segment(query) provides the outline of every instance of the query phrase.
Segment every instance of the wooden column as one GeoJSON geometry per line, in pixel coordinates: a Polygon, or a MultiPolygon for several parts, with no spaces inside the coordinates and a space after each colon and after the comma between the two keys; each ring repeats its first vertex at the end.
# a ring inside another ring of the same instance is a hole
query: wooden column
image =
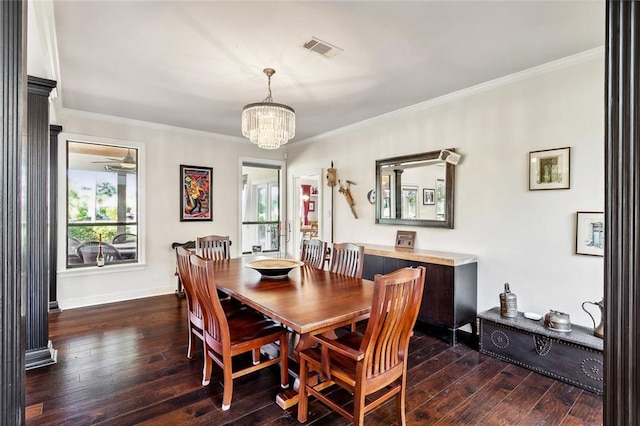
{"type": "Polygon", "coordinates": [[[605,206],[606,241],[605,246],[605,306],[606,314],[605,337],[605,376],[604,425],[640,425],[640,179],[640,1],[612,1],[607,3],[606,44],[605,132],[606,136],[605,161],[605,206]]]}
{"type": "Polygon", "coordinates": [[[0,1],[0,90],[2,101],[0,110],[0,243],[0,423],[19,425],[24,423],[24,386],[25,382],[24,361],[23,318],[21,314],[21,302],[24,289],[21,271],[21,202],[20,198],[22,134],[26,96],[26,73],[23,61],[26,42],[26,2],[18,1],[0,1]]]}
{"type": "Polygon", "coordinates": [[[394,169],[394,173],[395,177],[394,182],[395,187],[394,191],[395,195],[395,215],[392,217],[396,219],[403,219],[402,212],[403,203],[402,180],[402,173],[405,171],[402,169],[394,169]]]}
{"type": "Polygon", "coordinates": [[[57,219],[58,197],[58,135],[62,130],[62,126],[56,125],[50,125],[49,139],[49,251],[49,311],[59,311],[59,307],[57,299],[57,219]]]}
{"type": "Polygon", "coordinates": [[[23,199],[23,209],[26,226],[26,263],[25,267],[27,296],[25,300],[26,317],[25,330],[25,368],[30,369],[56,363],[56,353],[48,338],[48,322],[50,269],[49,210],[49,145],[50,141],[49,130],[49,94],[56,85],[55,81],[29,76],[28,82],[27,129],[26,163],[26,181],[22,191],[23,199]]]}

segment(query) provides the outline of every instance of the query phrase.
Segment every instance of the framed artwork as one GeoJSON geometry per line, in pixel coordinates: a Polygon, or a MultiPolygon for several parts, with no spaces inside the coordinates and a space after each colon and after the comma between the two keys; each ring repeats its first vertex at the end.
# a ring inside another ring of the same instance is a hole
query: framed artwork
{"type": "Polygon", "coordinates": [[[570,189],[570,147],[529,152],[529,190],[570,189]]]}
{"type": "Polygon", "coordinates": [[[310,212],[314,212],[315,210],[315,201],[309,201],[308,204],[308,211],[310,212]]]}
{"type": "Polygon", "coordinates": [[[318,187],[316,186],[311,186],[310,191],[310,195],[318,195],[318,187]]]}
{"type": "Polygon", "coordinates": [[[604,256],[604,237],[605,233],[604,220],[604,212],[577,212],[576,223],[576,254],[596,256],[604,256]]]}
{"type": "Polygon", "coordinates": [[[180,221],[212,221],[211,207],[211,193],[212,167],[207,167],[180,165],[180,191],[181,195],[180,210],[180,221]]]}
{"type": "Polygon", "coordinates": [[[423,205],[435,205],[435,189],[424,188],[423,191],[423,205]]]}
{"type": "Polygon", "coordinates": [[[400,248],[407,248],[412,249],[414,248],[416,233],[415,231],[397,231],[396,242],[395,247],[400,248]]]}

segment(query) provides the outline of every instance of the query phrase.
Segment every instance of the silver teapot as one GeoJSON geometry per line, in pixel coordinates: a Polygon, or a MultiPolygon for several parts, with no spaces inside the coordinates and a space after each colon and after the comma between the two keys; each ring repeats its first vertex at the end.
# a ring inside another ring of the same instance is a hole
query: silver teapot
{"type": "Polygon", "coordinates": [[[591,318],[593,322],[594,326],[594,335],[601,338],[604,338],[604,298],[598,302],[594,302],[586,301],[582,303],[582,308],[591,318]],[[592,314],[585,308],[585,304],[590,304],[599,307],[601,315],[600,324],[596,326],[595,320],[592,314]]]}
{"type": "Polygon", "coordinates": [[[569,314],[553,310],[549,310],[551,311],[545,315],[544,326],[552,330],[562,332],[571,332],[571,324],[569,314]]]}

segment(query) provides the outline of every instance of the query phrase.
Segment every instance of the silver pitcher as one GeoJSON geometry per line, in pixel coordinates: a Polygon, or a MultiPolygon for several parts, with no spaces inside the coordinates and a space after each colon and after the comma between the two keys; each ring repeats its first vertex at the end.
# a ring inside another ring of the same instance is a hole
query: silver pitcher
{"type": "Polygon", "coordinates": [[[598,302],[594,302],[586,301],[582,303],[582,308],[591,318],[594,325],[594,335],[600,338],[604,338],[604,298],[598,302]],[[585,308],[585,304],[590,304],[599,307],[601,315],[600,324],[597,326],[594,318],[592,314],[585,308]]]}

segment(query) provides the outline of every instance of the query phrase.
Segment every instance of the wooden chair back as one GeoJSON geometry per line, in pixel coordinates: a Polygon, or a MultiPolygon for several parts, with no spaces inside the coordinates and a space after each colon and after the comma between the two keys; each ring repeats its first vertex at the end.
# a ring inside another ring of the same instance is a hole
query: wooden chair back
{"type": "Polygon", "coordinates": [[[223,260],[230,259],[230,241],[228,236],[207,235],[209,236],[197,237],[196,244],[196,248],[198,255],[206,259],[215,260],[223,260]]]}
{"type": "Polygon", "coordinates": [[[374,279],[375,283],[371,312],[360,350],[365,354],[363,362],[364,367],[361,371],[362,376],[356,379],[366,382],[367,393],[374,392],[392,382],[406,372],[406,364],[408,356],[408,345],[418,314],[421,303],[425,280],[425,267],[421,266],[417,268],[404,268],[386,275],[376,275],[374,279]]]}
{"type": "Polygon", "coordinates": [[[327,243],[317,239],[313,239],[309,240],[302,240],[301,254],[300,259],[302,261],[307,265],[316,269],[324,269],[325,251],[326,253],[327,243]]]}
{"type": "Polygon", "coordinates": [[[192,253],[183,246],[176,246],[177,272],[182,285],[187,303],[189,327],[189,334],[187,354],[187,358],[192,358],[194,345],[193,346],[192,337],[195,336],[202,340],[204,339],[202,334],[204,329],[202,308],[196,295],[195,289],[191,280],[190,271],[190,257],[192,253]]]}
{"type": "Polygon", "coordinates": [[[330,271],[332,272],[357,278],[362,278],[364,257],[364,247],[351,243],[335,243],[333,246],[330,265],[330,271]]]}
{"type": "Polygon", "coordinates": [[[190,254],[190,274],[191,280],[202,309],[204,326],[206,333],[207,344],[211,345],[213,350],[221,354],[229,348],[230,342],[229,328],[225,314],[219,299],[215,283],[214,268],[211,259],[207,259],[195,254],[190,254]]]}

